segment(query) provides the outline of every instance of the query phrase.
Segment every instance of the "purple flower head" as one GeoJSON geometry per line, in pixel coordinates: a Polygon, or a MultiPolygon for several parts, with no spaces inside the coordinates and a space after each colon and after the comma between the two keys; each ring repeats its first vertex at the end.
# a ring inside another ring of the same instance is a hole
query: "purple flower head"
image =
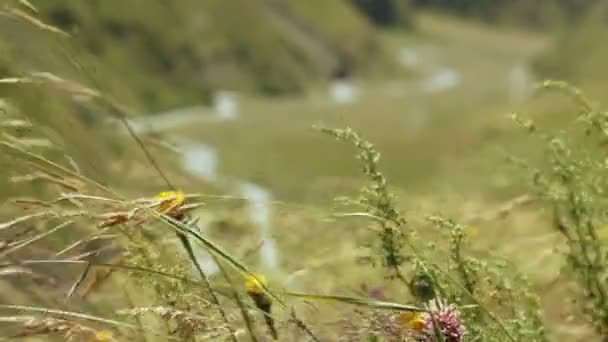
{"type": "Polygon", "coordinates": [[[438,342],[438,334],[442,335],[446,342],[462,342],[466,333],[466,329],[462,321],[460,312],[452,305],[449,305],[440,299],[435,299],[428,302],[426,305],[428,312],[413,316],[413,321],[408,322],[412,335],[417,341],[426,342],[438,342]]]}

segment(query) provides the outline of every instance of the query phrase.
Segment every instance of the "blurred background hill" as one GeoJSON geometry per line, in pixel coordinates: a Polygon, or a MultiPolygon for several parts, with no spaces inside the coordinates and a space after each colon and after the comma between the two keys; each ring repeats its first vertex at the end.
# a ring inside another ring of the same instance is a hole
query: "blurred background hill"
{"type": "Polygon", "coordinates": [[[283,95],[302,91],[313,82],[327,79],[336,74],[365,73],[390,70],[390,61],[378,39],[376,30],[363,14],[348,1],[239,1],[210,0],[177,2],[165,1],[130,1],[120,5],[112,1],[47,1],[39,5],[51,23],[69,32],[75,33],[75,37],[87,52],[93,55],[108,72],[121,76],[123,87],[138,90],[137,103],[147,109],[164,109],[179,105],[209,101],[212,92],[219,89],[227,89],[260,93],[267,95],[283,95]]]}
{"type": "Polygon", "coordinates": [[[590,73],[584,70],[574,70],[603,57],[597,55],[602,47],[585,42],[594,40],[589,35],[601,35],[606,19],[606,6],[600,1],[555,0],[545,1],[510,1],[372,0],[301,1],[289,0],[222,1],[218,0],[169,2],[129,1],[119,6],[112,1],[49,0],[38,4],[43,15],[51,23],[74,35],[79,46],[94,58],[98,74],[109,74],[120,79],[111,84],[116,94],[135,92],[133,97],[124,97],[140,110],[162,110],[186,104],[210,103],[213,91],[226,89],[273,95],[302,93],[313,84],[341,75],[370,77],[395,74],[398,70],[379,34],[382,29],[416,31],[415,13],[421,9],[438,11],[495,25],[538,30],[558,36],[555,49],[560,52],[539,59],[537,69],[548,75],[575,77],[577,72],[590,73]],[[582,49],[585,56],[573,55],[582,49]],[[590,61],[580,63],[581,57],[590,61]],[[578,66],[562,67],[569,63],[578,66]]]}

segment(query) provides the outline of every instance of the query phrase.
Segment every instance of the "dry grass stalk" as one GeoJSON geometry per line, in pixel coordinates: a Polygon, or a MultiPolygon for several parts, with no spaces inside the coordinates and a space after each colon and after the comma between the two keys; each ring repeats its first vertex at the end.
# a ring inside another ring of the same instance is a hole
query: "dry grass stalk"
{"type": "Polygon", "coordinates": [[[34,280],[36,283],[40,284],[42,283],[54,286],[56,285],[56,281],[53,277],[35,272],[30,269],[24,267],[18,266],[13,266],[0,269],[0,277],[10,276],[14,276],[18,277],[25,276],[34,280]]]}
{"type": "Polygon", "coordinates": [[[82,187],[82,183],[72,178],[60,177],[53,176],[43,172],[36,172],[34,173],[12,177],[8,179],[12,183],[17,183],[39,181],[45,181],[54,184],[58,185],[68,191],[77,192],[82,187]]]}
{"type": "Polygon", "coordinates": [[[18,0],[19,4],[23,6],[33,13],[38,14],[39,12],[37,8],[27,0],[18,0]]]}
{"type": "Polygon", "coordinates": [[[41,317],[24,315],[22,316],[10,316],[0,317],[0,322],[15,323],[20,325],[20,331],[12,336],[14,338],[24,338],[43,335],[57,336],[61,336],[67,341],[102,341],[97,339],[99,332],[92,328],[70,320],[47,317],[41,317]]]}
{"type": "Polygon", "coordinates": [[[33,243],[45,238],[54,233],[72,224],[74,221],[69,221],[60,224],[45,232],[39,234],[29,239],[22,241],[10,248],[1,252],[0,255],[0,259],[5,257],[20,250],[33,243]]]}
{"type": "Polygon", "coordinates": [[[119,310],[117,314],[135,317],[146,314],[153,314],[159,316],[167,321],[173,322],[176,326],[171,333],[185,339],[190,338],[202,334],[209,336],[212,334],[216,336],[229,336],[233,334],[229,326],[223,323],[223,321],[213,317],[176,309],[171,307],[157,306],[153,307],[142,307],[130,309],[119,310]]]}
{"type": "MultiPolygon", "coordinates": [[[[19,19],[23,20],[42,30],[46,31],[66,37],[71,37],[68,33],[54,26],[45,23],[39,19],[20,9],[9,7],[5,7],[4,11],[0,11],[0,15],[4,15],[12,18],[19,19]]],[[[29,2],[21,0],[22,4],[29,4],[28,9],[35,9],[29,2]]]]}
{"type": "Polygon", "coordinates": [[[0,224],[0,231],[16,226],[18,224],[22,223],[31,219],[47,215],[49,213],[45,212],[40,212],[32,214],[31,214],[18,217],[8,222],[7,222],[0,224]]]}

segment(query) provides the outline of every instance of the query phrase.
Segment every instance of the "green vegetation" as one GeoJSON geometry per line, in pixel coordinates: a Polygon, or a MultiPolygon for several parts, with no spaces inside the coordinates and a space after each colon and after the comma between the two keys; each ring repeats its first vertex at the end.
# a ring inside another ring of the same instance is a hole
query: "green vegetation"
{"type": "Polygon", "coordinates": [[[375,23],[381,26],[388,27],[395,27],[408,28],[413,25],[413,15],[412,7],[409,0],[351,0],[357,7],[367,14],[370,19],[375,23]]]}
{"type": "MultiPolygon", "coordinates": [[[[503,121],[509,101],[507,94],[509,72],[514,65],[533,58],[546,44],[544,39],[515,32],[498,33],[480,25],[465,24],[446,17],[418,16],[418,30],[426,37],[422,44],[419,36],[407,35],[382,37],[396,55],[404,41],[412,46],[427,44],[433,48],[428,55],[420,55],[431,64],[447,65],[461,72],[464,81],[459,87],[440,94],[419,95],[420,82],[411,82],[407,79],[394,82],[368,82],[358,102],[342,106],[332,105],[322,89],[313,90],[307,99],[293,98],[272,102],[256,97],[242,97],[242,116],[235,122],[225,122],[193,128],[185,127],[175,130],[178,135],[198,139],[217,147],[221,157],[220,172],[241,178],[250,179],[270,188],[282,199],[307,202],[330,201],[336,191],[352,190],[361,180],[353,161],[345,157],[347,150],[318,135],[310,126],[320,123],[335,126],[347,125],[365,134],[383,154],[385,172],[397,187],[421,194],[431,192],[439,178],[463,191],[487,193],[489,189],[503,199],[516,194],[511,185],[496,181],[507,176],[508,170],[498,170],[495,175],[483,180],[467,177],[470,165],[451,161],[464,159],[475,160],[482,158],[486,173],[494,170],[493,163],[501,163],[504,157],[495,150],[512,139],[503,121]],[[420,129],[414,129],[417,114],[425,121],[420,129]],[[400,96],[390,96],[396,87],[400,96]],[[490,44],[498,40],[504,44],[490,44]]],[[[419,78],[429,77],[428,71],[421,67],[419,78]]]]}
{"type": "Polygon", "coordinates": [[[289,2],[260,0],[250,1],[226,1],[218,0],[170,2],[156,1],[103,1],[53,0],[39,3],[41,14],[52,23],[73,34],[77,43],[89,56],[81,56],[85,62],[94,61],[94,68],[100,76],[115,75],[114,79],[104,80],[104,84],[111,84],[112,93],[118,96],[135,91],[135,96],[121,99],[141,111],[158,111],[184,105],[209,102],[213,91],[223,89],[255,92],[268,95],[301,92],[312,82],[326,79],[339,68],[350,68],[349,72],[364,74],[370,69],[386,69],[388,59],[375,37],[373,27],[369,25],[360,13],[350,7],[346,0],[332,1],[289,2]]]}
{"type": "Polygon", "coordinates": [[[597,66],[602,65],[608,56],[608,49],[602,44],[597,44],[597,39],[605,36],[608,31],[608,23],[605,18],[608,11],[608,6],[596,6],[595,11],[586,17],[572,29],[560,32],[554,46],[539,57],[536,63],[536,69],[545,76],[570,80],[574,82],[579,82],[583,80],[590,83],[601,83],[607,76],[605,69],[597,66]]]}
{"type": "Polygon", "coordinates": [[[602,1],[598,0],[581,1],[579,0],[558,0],[536,1],[518,0],[514,1],[510,0],[466,0],[454,1],[446,0],[412,0],[415,6],[435,8],[466,16],[478,18],[491,23],[502,22],[509,22],[534,28],[546,29],[563,22],[572,23],[584,18],[586,14],[595,10],[602,5],[602,1]]]}
{"type": "Polygon", "coordinates": [[[366,21],[350,1],[251,1],[155,2],[53,1],[37,4],[14,0],[0,8],[0,144],[0,199],[0,328],[7,337],[37,340],[134,341],[263,341],[277,335],[279,341],[544,341],[601,340],[608,336],[606,244],[605,175],[606,110],[586,97],[605,101],[605,81],[594,73],[604,64],[593,44],[604,28],[601,19],[586,19],[557,38],[434,14],[413,12],[416,31],[383,31],[366,21]],[[132,133],[128,119],[142,112],[198,103],[220,87],[244,90],[238,120],[189,124],[171,131],[132,133]],[[516,103],[509,95],[509,76],[515,66],[534,62],[536,69],[577,79],[586,93],[564,82],[544,81],[534,97],[516,103]],[[211,144],[218,151],[220,180],[195,178],[181,168],[178,138],[211,144]],[[336,105],[328,100],[325,81],[334,64],[360,75],[361,95],[351,104],[336,105]],[[458,71],[461,84],[438,92],[424,90],[426,82],[443,69],[458,71]],[[273,196],[265,205],[243,197],[241,179],[269,188],[273,196]],[[419,53],[414,73],[392,61],[403,49],[419,53]],[[277,243],[277,267],[266,266],[269,239],[277,243]],[[574,54],[555,56],[557,51],[575,46],[594,52],[579,58],[574,54]],[[207,250],[219,268],[213,273],[195,255],[207,250]],[[193,77],[203,61],[221,76],[193,77]],[[267,235],[258,219],[267,209],[272,231],[267,235]],[[196,21],[199,8],[209,21],[196,21]],[[419,124],[413,119],[417,113],[426,120],[419,124]]]}

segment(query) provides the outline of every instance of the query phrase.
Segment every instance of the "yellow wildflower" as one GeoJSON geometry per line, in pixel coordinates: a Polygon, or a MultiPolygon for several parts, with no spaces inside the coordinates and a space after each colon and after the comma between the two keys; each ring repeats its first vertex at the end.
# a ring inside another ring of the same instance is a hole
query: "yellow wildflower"
{"type": "Polygon", "coordinates": [[[401,326],[410,330],[421,331],[424,327],[424,315],[419,312],[404,312],[399,315],[398,319],[401,326]]]}
{"type": "Polygon", "coordinates": [[[274,321],[271,315],[272,300],[263,289],[267,287],[267,280],[262,274],[248,274],[245,278],[246,291],[253,300],[257,308],[265,313],[264,318],[271,334],[276,341],[278,335],[274,323],[274,321]]]}
{"type": "Polygon", "coordinates": [[[96,332],[93,339],[94,342],[109,342],[114,341],[112,332],[108,330],[103,330],[96,332]]]}
{"type": "Polygon", "coordinates": [[[180,216],[181,213],[180,208],[184,205],[185,201],[185,197],[183,191],[166,191],[168,192],[163,192],[156,196],[156,200],[161,201],[157,209],[158,211],[175,218],[175,216],[180,216]]]}
{"type": "Polygon", "coordinates": [[[245,282],[247,293],[252,294],[259,294],[264,293],[264,288],[267,287],[267,282],[266,277],[260,274],[248,274],[246,277],[246,284],[245,282]]]}

